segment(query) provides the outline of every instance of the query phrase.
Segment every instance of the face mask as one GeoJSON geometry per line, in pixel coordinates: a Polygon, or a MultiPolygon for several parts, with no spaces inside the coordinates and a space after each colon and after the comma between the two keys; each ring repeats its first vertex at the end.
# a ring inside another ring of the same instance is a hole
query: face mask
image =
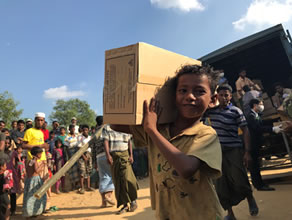
{"type": "Polygon", "coordinates": [[[264,110],[264,105],[258,105],[258,110],[259,112],[263,112],[264,110]]]}

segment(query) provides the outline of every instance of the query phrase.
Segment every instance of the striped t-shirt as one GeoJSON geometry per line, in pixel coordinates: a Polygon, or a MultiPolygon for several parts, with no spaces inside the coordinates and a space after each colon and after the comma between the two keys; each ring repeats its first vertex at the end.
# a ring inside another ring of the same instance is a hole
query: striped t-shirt
{"type": "Polygon", "coordinates": [[[242,142],[238,134],[238,128],[241,127],[247,126],[247,122],[244,116],[242,111],[238,107],[234,106],[232,104],[223,109],[218,107],[208,110],[206,116],[209,118],[211,125],[216,131],[219,138],[220,143],[222,147],[243,147],[242,142]]]}
{"type": "Polygon", "coordinates": [[[120,151],[124,151],[128,150],[128,143],[131,138],[131,135],[129,134],[115,131],[110,128],[110,125],[105,125],[101,135],[101,138],[109,141],[109,148],[110,152],[120,151]]]}

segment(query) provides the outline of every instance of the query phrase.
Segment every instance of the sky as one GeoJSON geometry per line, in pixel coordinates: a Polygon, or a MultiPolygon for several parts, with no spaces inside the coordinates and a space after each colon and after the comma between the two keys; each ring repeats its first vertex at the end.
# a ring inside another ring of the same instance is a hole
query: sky
{"type": "Polygon", "coordinates": [[[64,99],[77,98],[87,101],[92,109],[98,114],[102,114],[102,97],[105,60],[104,56],[105,50],[125,46],[139,42],[144,42],[196,59],[237,40],[278,24],[282,23],[285,29],[292,31],[292,0],[191,0],[65,0],[0,0],[0,73],[1,79],[0,94],[7,90],[19,104],[16,109],[23,109],[22,118],[33,118],[35,112],[44,112],[47,117],[51,114],[57,99],[64,99]]]}

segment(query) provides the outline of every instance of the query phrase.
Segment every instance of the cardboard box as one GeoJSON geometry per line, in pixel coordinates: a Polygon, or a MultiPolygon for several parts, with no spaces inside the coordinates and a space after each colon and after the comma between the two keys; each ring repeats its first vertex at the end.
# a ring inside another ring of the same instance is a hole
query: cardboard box
{"type": "Polygon", "coordinates": [[[143,100],[150,100],[157,92],[163,111],[158,123],[165,123],[173,121],[176,113],[170,100],[173,100],[169,92],[170,87],[164,85],[167,79],[174,76],[176,71],[183,65],[188,64],[196,64],[201,65],[200,61],[159,48],[145,43],[137,43],[137,44],[105,51],[105,69],[103,103],[104,123],[113,124],[141,124],[143,115],[143,100]],[[159,87],[164,89],[158,91],[159,87]]]}

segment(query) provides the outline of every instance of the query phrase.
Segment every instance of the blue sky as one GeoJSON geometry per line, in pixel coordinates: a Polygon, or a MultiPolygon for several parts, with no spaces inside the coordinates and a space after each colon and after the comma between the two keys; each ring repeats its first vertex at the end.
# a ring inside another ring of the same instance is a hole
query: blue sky
{"type": "Polygon", "coordinates": [[[34,113],[40,111],[45,112],[47,116],[51,113],[55,102],[59,98],[78,98],[82,100],[86,100],[97,114],[102,114],[102,96],[104,68],[104,51],[110,49],[140,42],[144,42],[194,58],[198,58],[239,39],[282,22],[285,28],[292,30],[292,0],[238,0],[234,1],[226,0],[159,0],[65,0],[0,0],[0,65],[1,83],[0,92],[9,91],[19,103],[18,107],[24,110],[22,117],[28,117],[33,118],[34,113]]]}

